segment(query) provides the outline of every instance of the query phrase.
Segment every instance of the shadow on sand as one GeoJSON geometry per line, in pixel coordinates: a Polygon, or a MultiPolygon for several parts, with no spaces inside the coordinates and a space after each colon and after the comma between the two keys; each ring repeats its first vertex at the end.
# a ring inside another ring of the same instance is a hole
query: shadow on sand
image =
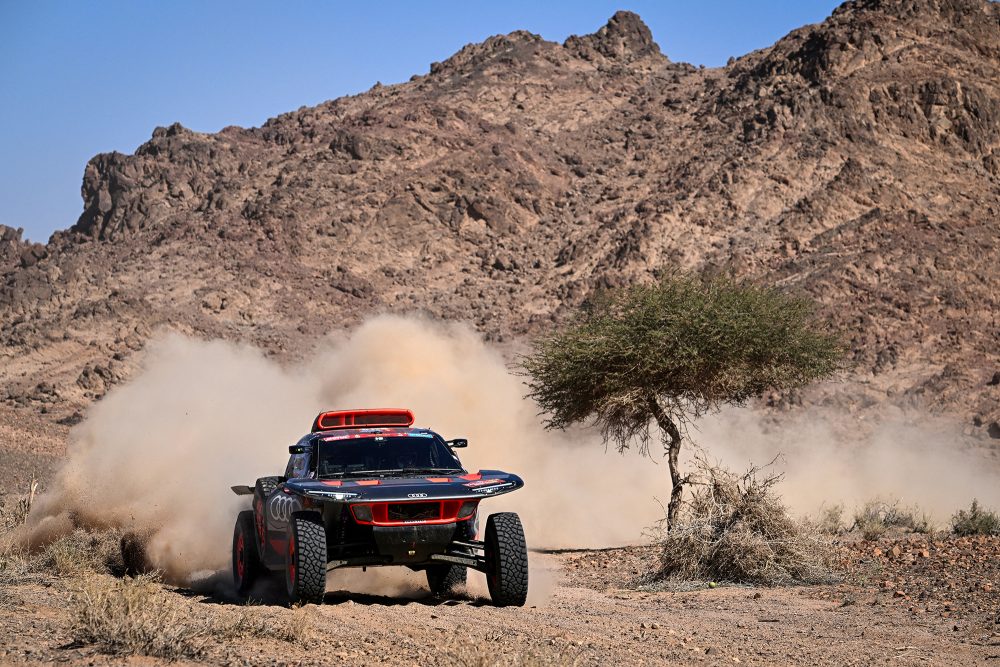
{"type": "MultiPolygon", "coordinates": [[[[248,596],[240,596],[233,587],[232,578],[229,572],[221,571],[195,581],[188,587],[178,587],[175,592],[186,597],[195,598],[204,604],[286,606],[288,602],[282,583],[277,576],[259,581],[248,596]]],[[[412,592],[389,595],[357,592],[348,590],[333,590],[325,593],[323,605],[337,605],[351,603],[368,606],[373,605],[392,607],[416,604],[427,606],[447,606],[464,605],[478,607],[491,605],[488,599],[459,592],[450,597],[433,596],[429,591],[412,592]]]]}

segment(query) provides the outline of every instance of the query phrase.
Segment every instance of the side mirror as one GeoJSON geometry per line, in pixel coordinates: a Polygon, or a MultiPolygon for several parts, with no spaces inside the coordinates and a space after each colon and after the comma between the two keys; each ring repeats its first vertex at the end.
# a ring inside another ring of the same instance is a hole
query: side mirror
{"type": "Polygon", "coordinates": [[[460,438],[447,441],[448,445],[453,448],[463,448],[468,447],[468,439],[460,438]]]}

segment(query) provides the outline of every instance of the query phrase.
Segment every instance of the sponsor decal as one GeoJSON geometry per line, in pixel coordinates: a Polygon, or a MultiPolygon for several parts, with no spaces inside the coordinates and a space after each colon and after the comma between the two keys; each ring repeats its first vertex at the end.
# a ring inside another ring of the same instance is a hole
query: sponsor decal
{"type": "Polygon", "coordinates": [[[368,438],[374,437],[374,433],[357,433],[353,434],[347,434],[332,436],[321,438],[321,441],[326,442],[355,439],[368,438]]]}
{"type": "Polygon", "coordinates": [[[276,522],[288,522],[292,513],[300,509],[300,503],[298,498],[282,494],[274,496],[268,503],[267,508],[269,518],[276,522]]]}
{"type": "Polygon", "coordinates": [[[354,439],[360,439],[373,438],[378,441],[383,440],[388,437],[410,437],[431,438],[435,437],[429,433],[416,433],[387,431],[379,429],[365,429],[358,433],[334,435],[321,438],[321,442],[329,442],[354,439]]]}
{"type": "Polygon", "coordinates": [[[407,495],[408,498],[424,498],[428,497],[428,493],[412,493],[407,495]]]}
{"type": "Polygon", "coordinates": [[[505,480],[499,479],[487,479],[483,480],[478,480],[465,483],[464,486],[472,488],[497,484],[501,484],[505,482],[505,480]]]}

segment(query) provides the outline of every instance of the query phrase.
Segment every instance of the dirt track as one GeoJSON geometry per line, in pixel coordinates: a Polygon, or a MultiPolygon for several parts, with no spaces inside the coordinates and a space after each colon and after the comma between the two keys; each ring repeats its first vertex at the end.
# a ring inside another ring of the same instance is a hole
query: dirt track
{"type": "MultiPolygon", "coordinates": [[[[315,628],[314,640],[290,643],[269,638],[212,642],[198,661],[213,664],[476,664],[648,664],[971,665],[1000,660],[1000,608],[995,591],[967,585],[988,576],[995,587],[999,540],[984,540],[961,548],[974,555],[965,569],[956,559],[953,604],[943,604],[928,613],[914,614],[909,597],[920,584],[929,592],[933,588],[920,572],[944,573],[955,552],[940,548],[941,558],[924,559],[922,570],[904,557],[882,563],[867,562],[850,577],[856,582],[834,586],[770,589],[724,587],[683,592],[646,592],[616,588],[612,583],[626,580],[654,555],[648,548],[534,554],[535,578],[540,587],[552,586],[546,598],[526,608],[496,609],[477,596],[442,602],[415,593],[418,599],[331,591],[322,606],[309,606],[298,612],[278,606],[256,607],[252,613],[297,618],[315,628]],[[902,594],[867,575],[908,579],[911,590],[902,594]]],[[[0,608],[0,663],[69,662],[73,664],[110,664],[124,661],[71,642],[66,599],[75,582],[65,579],[48,586],[34,584],[15,587],[7,608],[0,608]]],[[[179,590],[170,594],[197,624],[241,609],[215,597],[179,590]]],[[[156,658],[130,658],[128,664],[157,664],[156,658]]]]}

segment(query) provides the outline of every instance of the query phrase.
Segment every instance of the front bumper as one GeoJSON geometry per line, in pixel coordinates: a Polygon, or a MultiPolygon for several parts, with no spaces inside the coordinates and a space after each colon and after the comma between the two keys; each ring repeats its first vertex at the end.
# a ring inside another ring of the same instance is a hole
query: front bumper
{"type": "Polygon", "coordinates": [[[456,534],[456,524],[431,525],[394,526],[390,527],[376,526],[372,528],[374,541],[379,554],[390,559],[391,564],[411,564],[427,562],[432,555],[446,552],[456,534]]]}

